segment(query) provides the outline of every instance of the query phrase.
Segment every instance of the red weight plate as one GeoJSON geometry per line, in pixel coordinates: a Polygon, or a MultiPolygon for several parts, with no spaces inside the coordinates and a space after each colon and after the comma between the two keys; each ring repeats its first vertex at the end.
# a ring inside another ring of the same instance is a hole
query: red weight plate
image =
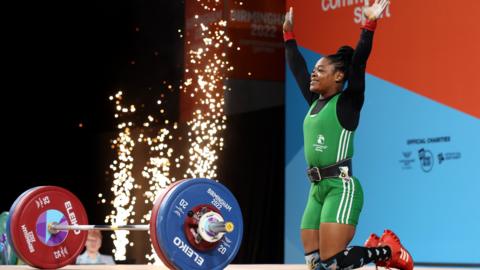
{"type": "Polygon", "coordinates": [[[151,215],[150,222],[150,234],[151,242],[158,256],[166,266],[170,269],[176,269],[171,262],[167,258],[162,251],[159,244],[157,237],[157,219],[159,210],[163,200],[169,192],[173,190],[176,185],[183,181],[179,180],[171,184],[166,188],[161,191],[159,195],[154,204],[151,215]]]}
{"type": "Polygon", "coordinates": [[[84,247],[87,235],[87,231],[62,231],[52,235],[48,230],[48,224],[52,223],[67,224],[88,224],[87,215],[83,206],[76,196],[63,188],[51,186],[44,186],[32,190],[20,198],[11,217],[10,232],[14,246],[20,258],[30,265],[38,268],[49,269],[59,268],[73,263],[84,247]]]}
{"type": "Polygon", "coordinates": [[[15,249],[15,247],[12,241],[10,226],[11,221],[12,213],[14,213],[17,205],[18,203],[24,195],[29,194],[27,193],[32,191],[40,187],[33,187],[35,188],[30,188],[30,189],[24,192],[19,196],[17,198],[12,205],[9,211],[9,216],[7,221],[6,230],[7,237],[9,245],[12,247],[15,254],[19,254],[18,253],[15,249]]]}

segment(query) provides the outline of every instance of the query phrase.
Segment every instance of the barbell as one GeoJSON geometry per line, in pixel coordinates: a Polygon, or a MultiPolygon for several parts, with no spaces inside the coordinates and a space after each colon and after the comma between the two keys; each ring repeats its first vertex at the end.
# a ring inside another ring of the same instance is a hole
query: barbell
{"type": "Polygon", "coordinates": [[[240,247],[243,233],[243,224],[240,206],[231,192],[223,185],[213,180],[202,178],[195,178],[175,182],[161,192],[154,204],[149,224],[125,225],[89,225],[86,212],[79,199],[66,189],[54,186],[41,186],[30,189],[21,194],[12,205],[7,223],[7,237],[10,244],[21,259],[33,267],[47,269],[59,268],[74,263],[76,258],[82,251],[86,241],[88,230],[116,230],[149,231],[152,245],[156,253],[166,266],[172,269],[223,269],[233,260],[240,247]]]}

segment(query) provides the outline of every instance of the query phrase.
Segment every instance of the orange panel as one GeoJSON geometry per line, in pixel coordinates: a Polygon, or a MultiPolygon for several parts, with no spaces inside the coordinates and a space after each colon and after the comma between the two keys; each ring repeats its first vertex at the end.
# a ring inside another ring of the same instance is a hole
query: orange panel
{"type": "MultiPolygon", "coordinates": [[[[480,42],[480,25],[477,19],[480,8],[480,1],[476,0],[453,1],[441,0],[392,0],[386,17],[379,22],[374,42],[374,47],[367,70],[371,74],[479,118],[480,108],[476,103],[480,100],[480,79],[476,69],[480,62],[479,46],[480,42]]],[[[287,0],[287,6],[294,6],[295,31],[299,44],[321,54],[328,54],[336,51],[338,47],[344,44],[355,45],[359,36],[359,24],[354,23],[359,16],[363,0],[307,0],[297,1],[287,0]]]]}

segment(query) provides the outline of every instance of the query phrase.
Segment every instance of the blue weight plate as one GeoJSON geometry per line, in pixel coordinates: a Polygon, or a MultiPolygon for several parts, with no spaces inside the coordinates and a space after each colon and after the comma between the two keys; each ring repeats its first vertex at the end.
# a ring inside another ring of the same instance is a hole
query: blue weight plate
{"type": "Polygon", "coordinates": [[[224,269],[235,257],[240,247],[243,234],[243,225],[241,209],[237,201],[233,195],[224,185],[209,179],[201,178],[184,180],[180,183],[163,198],[156,219],[156,231],[158,243],[163,253],[174,266],[178,269],[200,269],[209,270],[224,269]],[[189,243],[184,232],[184,223],[190,209],[203,204],[210,204],[219,210],[225,221],[234,223],[234,229],[231,233],[226,233],[215,248],[207,251],[202,251],[194,249],[189,243]]]}
{"type": "Polygon", "coordinates": [[[162,250],[158,242],[157,235],[157,218],[159,211],[161,205],[163,200],[169,192],[175,189],[175,187],[182,181],[176,181],[161,191],[158,197],[155,202],[153,207],[149,224],[150,230],[150,236],[152,245],[154,248],[157,255],[162,261],[169,269],[175,269],[175,266],[172,265],[170,261],[165,255],[162,250]]]}

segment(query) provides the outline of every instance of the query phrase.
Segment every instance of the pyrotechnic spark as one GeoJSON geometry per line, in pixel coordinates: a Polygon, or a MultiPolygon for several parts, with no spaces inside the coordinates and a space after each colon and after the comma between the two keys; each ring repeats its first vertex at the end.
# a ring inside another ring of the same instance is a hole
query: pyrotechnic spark
{"type": "MultiPolygon", "coordinates": [[[[113,173],[113,184],[111,190],[114,196],[112,203],[114,209],[111,214],[107,216],[105,221],[114,225],[126,225],[131,217],[133,208],[137,199],[133,195],[134,182],[135,180],[132,175],[132,171],[134,163],[132,152],[135,146],[135,142],[132,138],[131,130],[132,122],[120,122],[117,126],[119,132],[117,138],[112,141],[112,148],[116,151],[117,156],[110,166],[110,169],[113,173]]],[[[128,243],[128,237],[129,231],[115,231],[112,235],[115,248],[114,252],[116,260],[126,260],[126,247],[128,243]]],[[[125,107],[121,104],[123,92],[119,91],[115,96],[111,96],[110,100],[115,100],[116,110],[116,118],[120,117],[126,114],[130,114],[135,112],[135,106],[125,107]]]]}
{"type": "MultiPolygon", "coordinates": [[[[142,176],[147,182],[141,201],[145,203],[145,209],[151,209],[161,190],[177,179],[172,174],[172,169],[183,171],[180,175],[184,178],[194,177],[216,178],[218,153],[223,149],[224,139],[221,135],[222,131],[226,129],[226,122],[227,118],[224,113],[224,100],[223,91],[227,88],[224,84],[227,72],[234,69],[227,60],[227,52],[234,44],[227,35],[227,21],[221,19],[211,22],[200,22],[200,16],[195,14],[196,24],[202,38],[202,43],[193,48],[193,42],[189,40],[184,41],[188,52],[188,59],[185,71],[185,81],[178,88],[193,99],[195,108],[191,116],[191,120],[187,122],[187,134],[177,134],[178,124],[164,118],[165,107],[160,107],[160,115],[149,114],[142,124],[136,125],[132,122],[122,121],[126,116],[131,116],[137,111],[135,106],[123,106],[122,101],[122,91],[118,93],[109,99],[115,102],[115,117],[119,122],[117,127],[119,131],[117,138],[112,141],[112,148],[117,152],[117,157],[110,166],[114,177],[112,191],[115,197],[112,202],[114,209],[111,214],[106,217],[106,222],[110,221],[114,224],[119,225],[135,222],[135,213],[133,209],[136,199],[133,195],[133,189],[143,189],[141,185],[136,184],[131,172],[134,165],[132,153],[136,143],[147,145],[148,153],[146,164],[137,166],[143,167],[142,176]],[[173,148],[172,140],[182,141],[184,137],[188,137],[189,147],[186,154],[180,154],[173,148]],[[142,131],[135,137],[130,130],[135,127],[142,131]],[[181,167],[187,164],[187,168],[181,167]],[[149,132],[144,131],[149,128],[149,132]]],[[[114,253],[116,260],[125,260],[126,246],[130,244],[128,237],[128,231],[116,231],[112,236],[115,247],[114,253]]],[[[195,0],[201,7],[208,11],[220,10],[220,0],[195,0]]],[[[152,247],[152,253],[145,256],[148,260],[157,264],[162,264],[152,247]]],[[[141,216],[141,223],[149,222],[151,215],[151,210],[141,216]]],[[[160,99],[156,101],[158,106],[165,106],[165,100],[160,99]]],[[[173,86],[164,81],[165,87],[172,91],[173,86]]],[[[181,38],[185,36],[180,28],[178,32],[181,38]]]]}
{"type": "MultiPolygon", "coordinates": [[[[224,139],[220,135],[222,130],[226,129],[226,117],[223,110],[224,104],[223,90],[225,89],[224,82],[227,79],[225,75],[231,68],[227,59],[227,49],[233,45],[226,33],[227,21],[223,20],[219,20],[206,25],[202,22],[198,22],[202,39],[202,44],[198,47],[189,51],[189,65],[185,72],[190,75],[186,80],[184,84],[184,92],[192,94],[190,96],[196,100],[197,108],[193,113],[191,121],[187,122],[190,129],[187,135],[191,147],[188,151],[189,157],[189,165],[183,177],[194,177],[217,178],[215,161],[218,159],[218,151],[222,151],[224,139]],[[192,75],[190,69],[194,71],[192,75]]],[[[218,8],[219,1],[215,1],[214,6],[209,6],[203,2],[199,3],[204,9],[213,11],[218,8]]],[[[194,17],[198,19],[199,15],[194,17]]]]}

